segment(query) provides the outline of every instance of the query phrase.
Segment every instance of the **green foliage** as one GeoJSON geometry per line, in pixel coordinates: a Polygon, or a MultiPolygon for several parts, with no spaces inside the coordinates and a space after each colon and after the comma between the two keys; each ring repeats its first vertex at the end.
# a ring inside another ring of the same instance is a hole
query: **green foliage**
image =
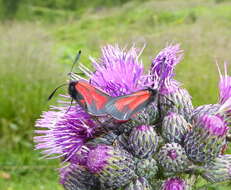
{"type": "Polygon", "coordinates": [[[62,19],[64,20],[68,17],[74,16],[69,11],[75,12],[75,15],[79,15],[83,12],[90,7],[94,9],[99,9],[104,7],[108,7],[119,6],[131,0],[90,0],[90,4],[88,0],[32,0],[34,1],[26,0],[0,0],[0,20],[9,20],[13,19],[20,20],[34,20],[41,19],[42,21],[51,22],[62,19]]]}
{"type": "Polygon", "coordinates": [[[40,155],[38,152],[33,151],[29,148],[25,148],[19,151],[14,151],[3,149],[0,150],[0,164],[1,162],[0,171],[0,186],[2,190],[54,190],[61,190],[63,189],[58,182],[58,173],[57,168],[62,167],[58,164],[58,160],[49,160],[39,159],[40,155]]]}
{"type": "Polygon", "coordinates": [[[23,0],[1,0],[0,3],[0,18],[3,19],[10,19],[14,18],[16,13],[18,10],[21,3],[23,3],[23,0]]]}
{"type": "Polygon", "coordinates": [[[217,3],[221,3],[231,1],[229,0],[214,0],[216,4],[217,3]]]}
{"type": "Polygon", "coordinates": [[[40,29],[33,27],[29,24],[21,25],[14,24],[14,27],[9,26],[0,31],[0,39],[1,43],[0,50],[0,80],[2,81],[0,87],[0,97],[1,101],[0,112],[1,117],[0,120],[0,142],[5,144],[9,147],[17,147],[26,146],[32,147],[31,141],[33,134],[33,127],[35,119],[41,114],[41,111],[47,108],[47,103],[46,99],[52,89],[65,79],[65,72],[52,56],[52,43],[46,33],[43,33],[40,29]]]}
{"type": "Polygon", "coordinates": [[[48,0],[46,1],[42,0],[35,0],[32,5],[39,6],[55,9],[63,9],[74,10],[83,7],[91,7],[108,6],[112,6],[121,5],[129,1],[130,0],[91,0],[91,2],[90,2],[87,0],[70,0],[66,1],[64,0],[48,0]]]}

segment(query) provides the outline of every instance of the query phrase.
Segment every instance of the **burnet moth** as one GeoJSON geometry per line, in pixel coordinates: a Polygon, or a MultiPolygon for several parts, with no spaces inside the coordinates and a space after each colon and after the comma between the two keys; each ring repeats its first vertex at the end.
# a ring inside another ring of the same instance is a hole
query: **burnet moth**
{"type": "MultiPolygon", "coordinates": [[[[110,96],[106,93],[90,84],[90,83],[84,80],[70,80],[68,90],[69,94],[72,98],[74,100],[84,109],[90,114],[94,116],[100,116],[109,115],[113,118],[120,121],[125,121],[131,119],[137,113],[143,109],[149,104],[157,99],[159,94],[158,90],[150,88],[145,89],[126,95],[115,97],[110,96]]],[[[73,75],[72,70],[74,66],[80,58],[81,51],[79,51],[73,64],[70,74],[71,77],[72,73],[73,75]]],[[[54,94],[57,90],[59,88],[66,84],[62,84],[54,90],[51,94],[48,99],[51,99],[54,94]]]]}

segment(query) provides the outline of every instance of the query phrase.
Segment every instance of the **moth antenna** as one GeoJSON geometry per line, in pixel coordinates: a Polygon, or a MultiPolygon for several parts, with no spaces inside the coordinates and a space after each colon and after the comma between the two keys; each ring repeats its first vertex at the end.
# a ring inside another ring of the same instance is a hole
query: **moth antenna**
{"type": "Polygon", "coordinates": [[[80,49],[76,56],[71,68],[70,72],[70,76],[72,72],[75,65],[78,61],[80,59],[81,51],[80,49]]]}
{"type": "Polygon", "coordinates": [[[71,100],[71,104],[70,105],[65,113],[66,114],[69,112],[73,103],[73,99],[74,101],[73,97],[71,100]]]}
{"type": "Polygon", "coordinates": [[[65,84],[67,83],[63,84],[62,84],[54,89],[52,93],[49,95],[48,100],[48,101],[51,100],[54,95],[58,89],[68,84],[65,84]]]}

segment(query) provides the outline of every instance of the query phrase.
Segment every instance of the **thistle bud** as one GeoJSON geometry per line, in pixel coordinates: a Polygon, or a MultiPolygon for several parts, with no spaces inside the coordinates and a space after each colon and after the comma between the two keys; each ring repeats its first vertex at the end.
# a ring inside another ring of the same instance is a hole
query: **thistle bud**
{"type": "Polygon", "coordinates": [[[126,150],[129,151],[130,151],[129,148],[128,144],[129,134],[125,133],[124,133],[120,135],[119,135],[117,139],[114,141],[113,145],[126,150]]]}
{"type": "Polygon", "coordinates": [[[149,179],[153,178],[156,174],[158,170],[157,162],[152,158],[147,158],[149,159],[140,159],[137,164],[137,167],[136,172],[138,176],[144,177],[148,179],[149,179]]]}
{"type": "Polygon", "coordinates": [[[162,124],[162,134],[165,139],[169,142],[175,142],[181,144],[185,136],[189,129],[190,124],[188,124],[186,120],[180,115],[176,113],[171,112],[166,116],[164,118],[162,124]]]}
{"type": "Polygon", "coordinates": [[[82,190],[82,189],[86,190],[90,190],[92,189],[96,190],[100,190],[100,183],[98,179],[90,173],[87,170],[84,166],[81,166],[77,164],[70,164],[70,165],[61,169],[60,170],[60,183],[64,186],[65,190],[82,190]]]}
{"type": "Polygon", "coordinates": [[[170,144],[165,144],[160,150],[157,156],[157,160],[162,167],[163,167],[164,171],[171,172],[181,172],[188,168],[189,163],[190,163],[184,150],[179,144],[175,143],[168,143],[170,144]]]}
{"type": "Polygon", "coordinates": [[[162,185],[160,190],[189,190],[191,189],[189,185],[186,184],[188,183],[184,180],[178,177],[173,177],[175,178],[170,178],[164,181],[162,185]]]}
{"type": "Polygon", "coordinates": [[[156,152],[158,145],[158,138],[157,134],[154,129],[153,126],[141,125],[134,128],[133,129],[130,134],[128,142],[131,151],[134,155],[135,156],[139,158],[146,158],[151,156],[156,152]]]}
{"type": "Polygon", "coordinates": [[[103,187],[110,189],[117,188],[123,186],[127,184],[136,176],[135,171],[135,164],[133,160],[133,158],[130,154],[123,150],[118,148],[106,145],[98,145],[97,147],[93,149],[89,152],[87,162],[87,166],[88,170],[96,176],[97,176],[103,187]]]}
{"type": "Polygon", "coordinates": [[[148,182],[144,177],[139,177],[139,178],[135,180],[136,181],[130,183],[125,189],[126,190],[151,190],[151,187],[148,182]]]}
{"type": "Polygon", "coordinates": [[[199,106],[193,110],[192,117],[192,119],[194,122],[198,120],[198,118],[206,114],[209,115],[215,115],[218,111],[221,105],[219,104],[206,104],[208,105],[203,105],[199,106]]]}
{"type": "Polygon", "coordinates": [[[214,183],[226,181],[231,180],[231,155],[220,155],[220,156],[216,158],[211,162],[207,164],[207,165],[202,168],[204,168],[204,172],[202,174],[203,177],[210,182],[214,183]]]}
{"type": "Polygon", "coordinates": [[[174,112],[179,114],[183,116],[186,121],[190,123],[191,119],[193,108],[191,97],[186,89],[181,88],[177,88],[172,91],[164,90],[161,91],[162,97],[160,94],[159,100],[161,115],[161,116],[165,117],[168,112],[174,112]]]}
{"type": "Polygon", "coordinates": [[[187,154],[190,159],[196,162],[202,163],[206,163],[212,160],[218,156],[221,151],[223,145],[226,137],[226,134],[228,130],[228,128],[223,120],[217,116],[205,115],[204,115],[200,117],[199,118],[196,123],[192,130],[186,135],[185,142],[185,149],[187,154]]]}
{"type": "Polygon", "coordinates": [[[112,145],[118,136],[119,135],[117,135],[111,131],[110,131],[106,134],[104,134],[104,133],[88,141],[86,144],[87,145],[91,147],[94,147],[98,145],[99,144],[112,145]]]}

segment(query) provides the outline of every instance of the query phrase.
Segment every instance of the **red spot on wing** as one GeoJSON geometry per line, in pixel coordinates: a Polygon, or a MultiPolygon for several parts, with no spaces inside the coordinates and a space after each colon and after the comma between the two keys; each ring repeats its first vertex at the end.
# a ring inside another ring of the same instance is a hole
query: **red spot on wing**
{"type": "Polygon", "coordinates": [[[93,103],[95,103],[97,109],[102,109],[108,101],[109,100],[108,96],[96,88],[92,86],[88,83],[83,81],[79,81],[76,86],[76,87],[78,91],[82,95],[85,100],[86,98],[87,103],[91,105],[93,103]]]}
{"type": "Polygon", "coordinates": [[[104,108],[105,104],[108,102],[109,98],[99,91],[97,89],[96,91],[92,91],[92,95],[94,100],[96,100],[95,102],[97,109],[101,109],[104,108]]]}
{"type": "Polygon", "coordinates": [[[83,97],[85,101],[86,102],[90,104],[92,104],[93,100],[93,99],[89,92],[89,89],[87,88],[83,85],[82,86],[82,82],[78,82],[76,85],[76,89],[83,97]]]}
{"type": "Polygon", "coordinates": [[[119,99],[115,102],[115,106],[118,110],[122,112],[123,111],[128,108],[128,109],[133,110],[135,109],[140,105],[149,99],[151,95],[150,91],[146,90],[142,90],[144,91],[139,91],[135,93],[132,94],[132,95],[125,97],[123,97],[119,99]]]}
{"type": "Polygon", "coordinates": [[[81,99],[80,102],[82,105],[85,105],[86,103],[84,99],[81,99]]]}

